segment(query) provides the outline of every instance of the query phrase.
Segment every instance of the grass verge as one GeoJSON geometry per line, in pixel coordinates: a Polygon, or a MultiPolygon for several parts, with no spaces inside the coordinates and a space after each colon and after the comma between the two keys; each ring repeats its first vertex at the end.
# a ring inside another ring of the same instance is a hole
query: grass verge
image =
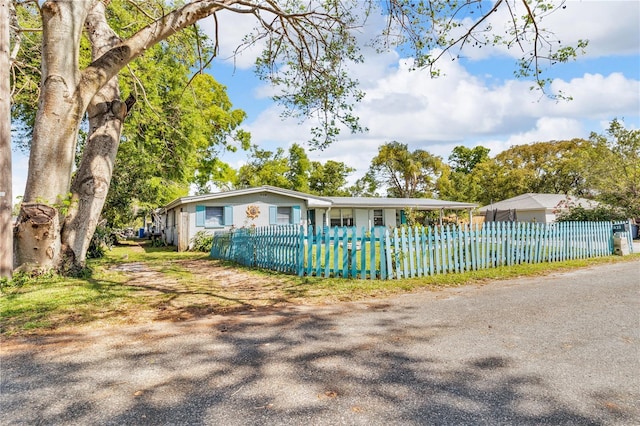
{"type": "Polygon", "coordinates": [[[608,257],[551,263],[527,264],[469,272],[408,279],[383,281],[377,280],[329,279],[307,277],[298,277],[248,269],[210,260],[202,253],[176,253],[169,248],[148,246],[137,241],[116,247],[104,258],[88,263],[94,273],[86,279],[52,276],[46,276],[35,279],[18,280],[0,287],[0,332],[4,337],[47,333],[54,330],[85,325],[100,326],[162,320],[183,320],[216,313],[288,304],[313,304],[360,300],[375,297],[380,297],[427,288],[435,289],[443,287],[458,286],[526,276],[535,276],[609,263],[640,260],[640,253],[625,257],[608,257]]]}

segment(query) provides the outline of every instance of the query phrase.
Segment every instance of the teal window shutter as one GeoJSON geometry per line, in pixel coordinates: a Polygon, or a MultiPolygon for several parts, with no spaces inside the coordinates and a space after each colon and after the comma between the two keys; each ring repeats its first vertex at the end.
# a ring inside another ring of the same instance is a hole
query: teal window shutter
{"type": "Polygon", "coordinates": [[[277,223],[277,206],[270,206],[269,209],[269,224],[272,225],[276,225],[277,223]]]}
{"type": "Polygon", "coordinates": [[[405,212],[406,211],[402,210],[400,212],[400,221],[403,225],[407,223],[405,212]]]}
{"type": "Polygon", "coordinates": [[[223,221],[223,225],[228,226],[234,225],[233,224],[233,206],[224,206],[223,221]]]}
{"type": "Polygon", "coordinates": [[[296,225],[300,224],[301,218],[301,211],[300,206],[293,206],[292,209],[292,224],[296,224],[296,225]]]}
{"type": "Polygon", "coordinates": [[[206,206],[198,205],[196,207],[196,227],[204,227],[205,225],[205,220],[206,206]]]}

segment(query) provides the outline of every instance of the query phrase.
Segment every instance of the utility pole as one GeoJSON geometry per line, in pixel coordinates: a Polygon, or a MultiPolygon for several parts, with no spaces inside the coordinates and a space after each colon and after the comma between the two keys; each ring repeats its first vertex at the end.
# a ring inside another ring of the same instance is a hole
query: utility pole
{"type": "Polygon", "coordinates": [[[0,278],[11,278],[13,267],[13,240],[12,215],[12,175],[11,152],[11,130],[10,107],[10,32],[9,28],[10,16],[10,0],[0,0],[0,278]]]}

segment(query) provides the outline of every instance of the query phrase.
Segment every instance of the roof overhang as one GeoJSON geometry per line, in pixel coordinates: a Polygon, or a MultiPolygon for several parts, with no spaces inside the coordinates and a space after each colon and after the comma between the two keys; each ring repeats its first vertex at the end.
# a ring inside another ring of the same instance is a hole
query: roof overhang
{"type": "Polygon", "coordinates": [[[420,198],[389,198],[367,197],[325,197],[332,201],[332,207],[372,208],[380,209],[389,208],[402,209],[409,208],[419,210],[440,210],[444,209],[453,210],[468,210],[476,208],[478,204],[447,201],[434,199],[420,198]]]}
{"type": "Polygon", "coordinates": [[[250,188],[200,195],[179,198],[171,202],[164,207],[167,210],[186,204],[201,202],[213,201],[226,198],[246,195],[267,193],[281,195],[304,200],[308,207],[331,207],[331,201],[325,198],[290,190],[269,186],[263,186],[250,188]]]}

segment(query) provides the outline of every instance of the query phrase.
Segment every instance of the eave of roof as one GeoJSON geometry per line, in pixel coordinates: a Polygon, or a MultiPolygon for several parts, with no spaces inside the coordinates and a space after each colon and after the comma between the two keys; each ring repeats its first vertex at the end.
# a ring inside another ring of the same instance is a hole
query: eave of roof
{"type": "Polygon", "coordinates": [[[478,204],[447,201],[434,199],[420,198],[390,198],[368,197],[325,197],[332,201],[332,207],[362,207],[385,208],[412,208],[420,210],[438,210],[443,209],[462,210],[475,208],[478,204]]]}
{"type": "Polygon", "coordinates": [[[268,193],[284,195],[305,200],[310,207],[329,207],[332,202],[324,198],[296,191],[265,185],[264,186],[214,193],[191,196],[179,198],[171,202],[164,207],[167,210],[189,203],[200,202],[224,198],[246,195],[264,193],[268,193]]]}

